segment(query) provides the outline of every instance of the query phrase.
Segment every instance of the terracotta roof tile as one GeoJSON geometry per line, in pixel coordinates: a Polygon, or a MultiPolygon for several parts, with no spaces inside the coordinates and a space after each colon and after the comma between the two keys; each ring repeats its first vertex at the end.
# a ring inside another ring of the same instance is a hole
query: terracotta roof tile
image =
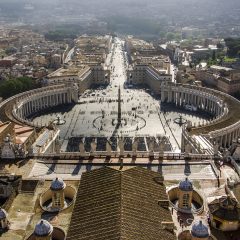
{"type": "Polygon", "coordinates": [[[158,205],[158,200],[167,200],[166,190],[164,185],[157,183],[154,179],[160,177],[160,174],[143,168],[136,167],[122,172],[111,168],[103,168],[84,173],[81,179],[81,183],[77,195],[69,230],[67,236],[67,240],[86,240],[90,239],[99,240],[129,239],[147,240],[145,239],[154,240],[171,240],[176,239],[175,234],[161,228],[161,221],[171,222],[172,220],[170,212],[168,208],[163,208],[158,205]]]}

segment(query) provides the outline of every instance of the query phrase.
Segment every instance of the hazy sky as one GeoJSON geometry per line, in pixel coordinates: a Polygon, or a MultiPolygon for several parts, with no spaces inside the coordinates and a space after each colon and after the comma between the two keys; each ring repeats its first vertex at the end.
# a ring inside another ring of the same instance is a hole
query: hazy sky
{"type": "Polygon", "coordinates": [[[174,19],[179,22],[191,19],[203,19],[207,21],[217,21],[221,22],[230,19],[234,19],[236,15],[240,15],[240,0],[162,0],[0,0],[0,7],[1,13],[20,17],[30,16],[29,19],[34,18],[45,18],[45,16],[52,17],[53,20],[55,16],[60,16],[64,17],[84,15],[88,14],[93,15],[97,18],[116,16],[124,16],[129,18],[133,17],[137,17],[153,19],[159,19],[163,17],[170,19],[174,19]],[[25,7],[29,3],[33,5],[32,9],[25,7]]]}
{"type": "Polygon", "coordinates": [[[48,4],[46,5],[63,4],[68,4],[74,6],[79,6],[83,5],[86,6],[90,6],[95,5],[102,6],[102,8],[107,7],[110,5],[112,6],[117,5],[123,5],[123,8],[125,4],[129,5],[136,5],[136,7],[143,4],[147,6],[153,5],[152,6],[158,5],[160,8],[162,3],[164,5],[169,5],[169,7],[174,6],[178,6],[180,9],[182,5],[186,5],[187,4],[193,6],[200,7],[215,6],[219,8],[232,6],[239,7],[240,5],[240,1],[238,0],[200,0],[202,1],[196,0],[143,0],[0,0],[0,7],[2,3],[3,4],[17,4],[15,5],[30,3],[39,5],[43,5],[48,4]]]}

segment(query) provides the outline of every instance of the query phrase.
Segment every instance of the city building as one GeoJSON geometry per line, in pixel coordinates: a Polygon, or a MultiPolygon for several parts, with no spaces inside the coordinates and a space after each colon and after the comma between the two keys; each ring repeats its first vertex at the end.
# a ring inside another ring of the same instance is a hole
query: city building
{"type": "Polygon", "coordinates": [[[202,70],[196,71],[196,78],[198,79],[208,86],[210,86],[216,88],[221,91],[229,94],[233,94],[240,91],[240,71],[236,69],[228,68],[220,66],[216,66],[214,65],[212,66],[206,70],[202,70]]]}
{"type": "MultiPolygon", "coordinates": [[[[240,102],[226,93],[201,86],[173,82],[170,59],[160,54],[154,44],[135,39],[130,40],[127,44],[119,38],[81,36],[66,56],[62,58],[64,65],[49,74],[43,81],[43,87],[18,94],[0,102],[0,144],[0,198],[5,196],[3,207],[3,219],[10,227],[1,232],[3,239],[55,240],[102,239],[156,239],[215,240],[216,232],[237,236],[239,228],[239,220],[238,211],[240,171],[238,162],[239,156],[240,121],[239,116],[240,102]],[[130,47],[130,54],[124,47],[130,47]],[[96,49],[96,56],[91,57],[96,49]],[[129,57],[134,62],[128,63],[129,57]]],[[[48,53],[38,60],[51,59],[52,54],[48,53]]],[[[212,71],[216,74],[220,69],[212,67],[212,71]]],[[[25,53],[33,50],[28,46],[25,53]]]]}
{"type": "Polygon", "coordinates": [[[45,78],[44,83],[48,85],[55,85],[60,84],[73,83],[77,84],[79,90],[79,94],[81,94],[92,86],[96,85],[94,86],[108,85],[110,80],[110,73],[107,69],[100,65],[98,66],[93,66],[91,67],[86,65],[82,65],[78,66],[73,65],[65,68],[61,68],[50,74],[45,78]]]}
{"type": "Polygon", "coordinates": [[[12,67],[16,64],[18,59],[16,57],[12,56],[7,56],[9,57],[5,57],[1,59],[0,60],[0,68],[10,68],[12,67]]]}
{"type": "Polygon", "coordinates": [[[93,65],[93,64],[98,65],[105,63],[106,58],[112,47],[112,36],[107,35],[105,36],[88,36],[82,35],[84,36],[80,36],[75,42],[76,44],[74,54],[72,61],[80,63],[80,64],[93,65]]]}
{"type": "Polygon", "coordinates": [[[236,199],[229,196],[223,196],[209,203],[209,207],[211,224],[213,227],[222,231],[235,231],[239,229],[240,225],[239,226],[240,220],[240,210],[239,203],[236,199]]]}
{"type": "Polygon", "coordinates": [[[159,94],[160,94],[161,84],[164,82],[171,82],[172,78],[172,74],[166,73],[166,70],[161,69],[161,70],[155,68],[149,65],[132,65],[134,66],[129,67],[127,74],[127,84],[130,85],[145,85],[149,87],[154,93],[159,94]]]}

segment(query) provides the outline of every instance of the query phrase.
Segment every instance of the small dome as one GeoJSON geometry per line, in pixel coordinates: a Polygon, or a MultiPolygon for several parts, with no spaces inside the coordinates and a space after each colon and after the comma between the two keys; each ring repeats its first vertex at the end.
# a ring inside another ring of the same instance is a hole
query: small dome
{"type": "Polygon", "coordinates": [[[53,229],[53,227],[48,221],[44,220],[40,220],[36,225],[35,227],[34,234],[37,236],[47,236],[52,233],[53,229]]]}
{"type": "Polygon", "coordinates": [[[7,135],[4,139],[5,144],[6,143],[10,142],[10,137],[8,136],[7,135]]]}
{"type": "Polygon", "coordinates": [[[7,213],[4,209],[0,208],[0,220],[7,218],[7,213]]]}
{"type": "Polygon", "coordinates": [[[187,178],[186,179],[180,182],[179,185],[179,189],[183,191],[192,191],[193,190],[193,186],[191,181],[187,178]]]}
{"type": "Polygon", "coordinates": [[[51,187],[51,190],[60,190],[64,189],[66,185],[62,179],[58,178],[56,178],[56,179],[52,181],[51,185],[50,189],[51,187]]]}
{"type": "Polygon", "coordinates": [[[194,224],[193,224],[191,232],[191,235],[194,237],[201,238],[205,238],[209,237],[209,234],[208,227],[201,222],[203,221],[200,221],[198,222],[194,224]]]}

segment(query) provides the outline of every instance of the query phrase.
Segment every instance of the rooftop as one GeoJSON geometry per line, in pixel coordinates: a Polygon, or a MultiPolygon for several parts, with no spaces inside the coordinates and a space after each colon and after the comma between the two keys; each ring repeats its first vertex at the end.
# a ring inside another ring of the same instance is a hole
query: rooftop
{"type": "Polygon", "coordinates": [[[158,173],[138,167],[133,168],[123,171],[105,167],[82,174],[80,187],[79,187],[70,225],[69,231],[67,236],[67,240],[77,239],[81,240],[94,239],[137,239],[141,240],[146,239],[152,240],[159,239],[157,240],[166,239],[164,240],[176,239],[175,234],[160,227],[163,221],[171,222],[172,220],[170,212],[168,208],[160,207],[157,200],[168,200],[165,187],[156,181],[162,176],[158,173]]]}
{"type": "Polygon", "coordinates": [[[91,69],[87,66],[84,65],[80,66],[76,66],[78,67],[72,66],[66,69],[65,68],[61,68],[52,73],[48,75],[48,78],[60,77],[67,76],[79,76],[79,77],[81,76],[89,70],[91,69]]]}
{"type": "Polygon", "coordinates": [[[0,122],[0,133],[4,131],[11,123],[9,122],[3,122],[5,123],[0,122]]]}
{"type": "MultiPolygon", "coordinates": [[[[14,198],[12,203],[9,209],[7,209],[8,219],[11,224],[10,230],[0,235],[0,239],[9,239],[19,240],[26,239],[26,237],[31,235],[34,231],[36,224],[39,223],[39,220],[44,219],[50,222],[51,225],[59,227],[65,231],[67,231],[71,217],[72,207],[71,207],[60,213],[56,216],[49,214],[45,214],[38,204],[38,199],[39,195],[45,191],[50,188],[51,181],[42,181],[36,185],[37,182],[34,180],[27,180],[28,182],[24,182],[24,186],[27,183],[27,186],[21,189],[20,193],[14,198]]],[[[77,188],[79,181],[66,181],[66,184],[73,186],[77,188]]]]}
{"type": "Polygon", "coordinates": [[[9,61],[13,61],[17,60],[17,58],[13,56],[7,56],[2,59],[0,60],[4,60],[5,62],[5,60],[9,61]]]}
{"type": "Polygon", "coordinates": [[[216,199],[212,202],[209,205],[209,209],[212,215],[213,215],[221,219],[223,219],[229,221],[239,221],[240,219],[240,208],[236,199],[234,199],[228,196],[223,196],[223,197],[216,199]]]}
{"type": "Polygon", "coordinates": [[[231,71],[234,69],[230,68],[229,68],[221,66],[216,65],[212,65],[210,68],[212,69],[221,71],[222,70],[227,71],[231,71]]]}
{"type": "Polygon", "coordinates": [[[14,126],[14,130],[16,135],[16,142],[20,144],[25,142],[32,134],[34,131],[34,129],[30,127],[26,126],[22,126],[22,125],[15,124],[14,126]]]}
{"type": "Polygon", "coordinates": [[[203,133],[203,134],[222,129],[232,125],[238,122],[239,121],[240,105],[239,101],[233,97],[232,97],[228,95],[228,96],[219,92],[220,93],[217,93],[223,100],[227,105],[229,110],[228,114],[217,122],[211,125],[212,124],[210,124],[206,126],[198,127],[194,128],[191,130],[191,134],[196,134],[203,133]]]}

